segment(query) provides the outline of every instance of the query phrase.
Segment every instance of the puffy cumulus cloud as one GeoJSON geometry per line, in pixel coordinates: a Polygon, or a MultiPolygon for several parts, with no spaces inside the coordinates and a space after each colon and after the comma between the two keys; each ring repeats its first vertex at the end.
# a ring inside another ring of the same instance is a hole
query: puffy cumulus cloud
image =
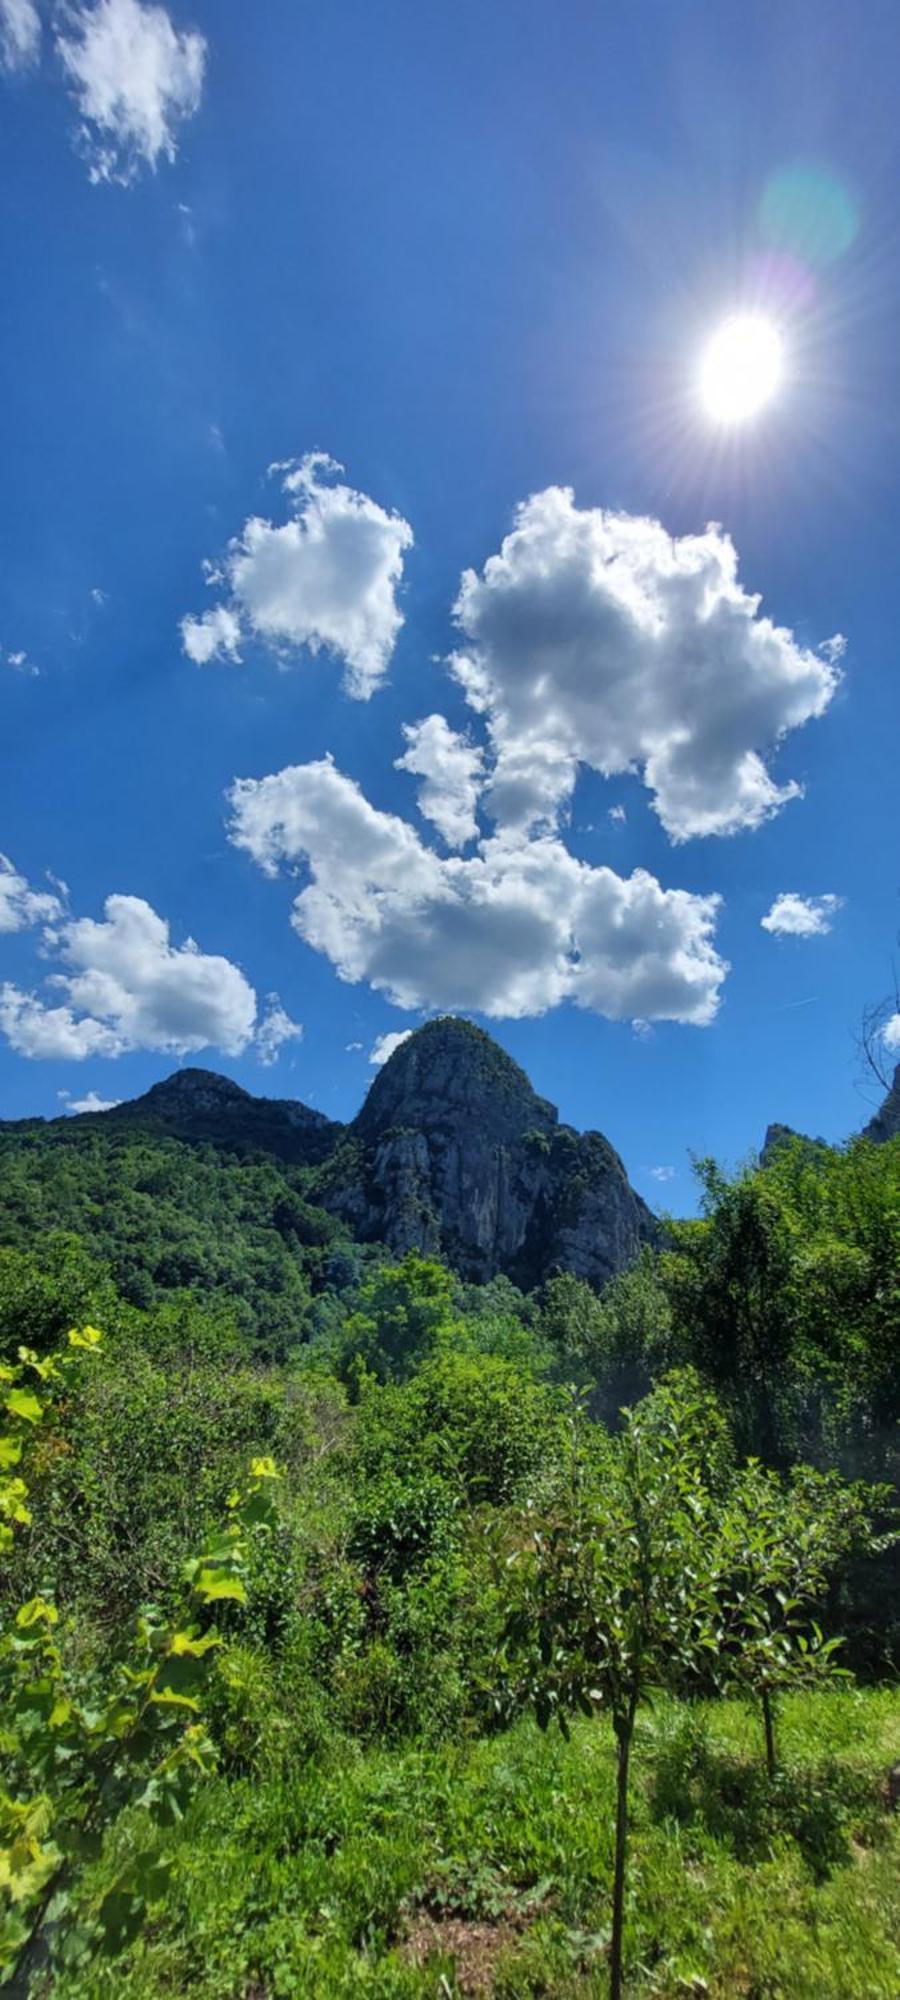
{"type": "Polygon", "coordinates": [[[842,906],[842,898],[832,894],[805,898],[793,892],[784,892],[776,898],[771,908],[761,920],[761,926],[771,934],[781,936],[809,937],[825,935],[831,930],[834,916],[842,906]]]}
{"type": "Polygon", "coordinates": [[[267,1010],[256,1031],[255,1046],[259,1060],[266,1066],[272,1066],[278,1059],[281,1049],[288,1041],[302,1039],[304,1030],[302,1025],[292,1020],[281,1004],[277,995],[272,993],[268,997],[267,1010]]]}
{"type": "Polygon", "coordinates": [[[30,68],[38,59],[41,41],[41,24],[39,12],[32,0],[0,0],[0,66],[10,71],[30,68]]]}
{"type": "Polygon", "coordinates": [[[395,762],[395,767],[420,776],[424,781],[418,791],[419,811],[436,826],[448,846],[456,848],[466,845],[478,832],[476,808],[483,781],[484,759],[482,750],[451,729],[443,716],[435,713],[413,725],[402,725],[408,748],[395,762]]]}
{"type": "Polygon", "coordinates": [[[240,662],[240,622],[237,614],[226,605],[221,604],[209,609],[198,617],[188,615],[181,620],[180,629],[184,651],[196,665],[205,665],[216,659],[226,658],[234,662],[240,662]]]}
{"type": "Polygon", "coordinates": [[[178,949],[170,944],[169,925],[141,898],[115,894],[105,900],[103,921],[79,918],[66,925],[61,938],[62,955],[71,970],[60,978],[70,1002],[86,1013],[111,1022],[131,1046],[164,1049],[183,1054],[213,1045],[230,1054],[239,1054],[251,1037],[256,1017],[256,996],[242,972],[225,957],[205,954],[191,938],[178,949]]]}
{"type": "Polygon", "coordinates": [[[231,839],[271,875],[282,865],[306,864],[310,880],[295,899],[292,922],[300,937],[328,958],[345,981],[366,981],[402,1008],[481,1012],[493,1017],[538,1015],[566,999],[614,1018],[664,1018],[704,1024],[712,1020],[727,967],[713,947],[718,898],[665,889],[643,869],[624,880],[607,867],[592,867],[575,859],[553,833],[528,839],[506,833],[483,841],[473,857],[440,857],[400,817],[377,810],[329,758],[257,779],[237,780],[231,791],[231,839]]]}
{"type": "Polygon", "coordinates": [[[24,1056],[81,1060],[91,1055],[116,1056],[133,1049],[164,1050],[181,1055],[212,1046],[236,1056],[251,1042],[256,1018],[256,995],[241,971],[226,958],[203,953],[192,939],[179,948],[171,944],[168,924],[141,898],[114,894],[105,901],[103,920],[67,919],[52,936],[64,971],[53,974],[47,982],[59,996],[59,1005],[7,984],[0,992],[0,1027],[15,1050],[24,1056]]]}
{"type": "Polygon", "coordinates": [[[900,1012],[895,1012],[886,1022],[881,1032],[882,1040],[886,1048],[892,1051],[900,1051],[900,1012]]]}
{"type": "Polygon", "coordinates": [[[404,519],[334,477],[343,469],[325,454],[312,452],[302,459],[275,465],[290,505],[290,518],[281,525],[255,515],[230,544],[220,570],[213,570],[210,581],[224,581],[231,590],[231,601],[198,619],[185,618],[180,629],[188,656],[203,662],[224,655],[236,659],[239,634],[245,629],[283,654],[305,648],[314,655],[322,649],[344,662],[344,689],[354,698],[366,700],[384,678],[403,620],[397,600],[405,553],[413,544],[412,529],[404,519]]]}
{"type": "Polygon", "coordinates": [[[34,1059],[83,1060],[90,1056],[116,1056],[124,1052],[128,1044],[110,1026],[90,1017],[78,1018],[71,1008],[65,1005],[50,1006],[34,994],[24,992],[14,985],[7,983],[0,987],[0,1030],[16,1053],[34,1059]]]}
{"type": "Polygon", "coordinates": [[[655,520],[577,507],[570,489],[554,487],[533,495],[518,508],[512,530],[481,572],[464,572],[454,613],[464,641],[449,663],[471,706],[484,716],[497,761],[484,803],[503,829],[554,822],[570,798],[579,761],[606,775],[638,771],[672,840],[754,828],[801,792],[797,782],[775,783],[764,757],[791,730],[824,713],[838,685],[841,639],[812,652],[760,611],[760,599],[740,586],[735,546],[715,524],[701,534],[674,538],[655,520]]]}
{"type": "Polygon", "coordinates": [[[368,1060],[371,1066],[382,1067],[393,1054],[412,1034],[413,1030],[387,1032],[377,1038],[370,1051],[368,1060]]]}
{"type": "Polygon", "coordinates": [[[16,932],[42,922],[51,923],[63,914],[61,900],[54,894],[33,891],[25,878],[20,875],[6,855],[0,854],[0,933],[16,932]]]}
{"type": "Polygon", "coordinates": [[[96,0],[94,5],[74,5],[67,10],[68,31],[57,34],[57,49],[81,116],[80,139],[92,181],[129,185],[143,165],[155,170],[161,160],[175,160],[179,125],[199,110],[208,46],[199,32],[177,30],[164,7],[137,0],[96,0]]]}

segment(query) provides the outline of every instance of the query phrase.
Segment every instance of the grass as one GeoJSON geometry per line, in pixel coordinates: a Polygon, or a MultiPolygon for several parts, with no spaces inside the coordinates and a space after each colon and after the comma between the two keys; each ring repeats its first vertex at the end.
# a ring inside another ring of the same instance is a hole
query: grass
{"type": "MultiPolygon", "coordinates": [[[[524,1722],[507,1734],[468,1745],[366,1751],[341,1743],[316,1763],[209,1783],[180,1834],[169,1902],[154,1912],[138,1945],[123,1959],[55,1979],[52,2000],[161,2000],[189,1992],[194,2000],[410,2000],[491,1993],[503,2000],[584,2000],[603,1994],[612,1855],[613,1745],[604,1724],[583,1722],[567,1743],[524,1722]]],[[[759,1720],[737,1702],[686,1707],[667,1701],[641,1714],[635,1748],[633,1835],[626,1948],[629,1994],[737,2000],[895,2000],[900,1992],[900,1821],[886,1808],[885,1775],[900,1756],[900,1698],[895,1691],[844,1689],[790,1698],[779,1711],[779,1744],[786,1774],[773,1789],[765,1780],[759,1720]]]]}

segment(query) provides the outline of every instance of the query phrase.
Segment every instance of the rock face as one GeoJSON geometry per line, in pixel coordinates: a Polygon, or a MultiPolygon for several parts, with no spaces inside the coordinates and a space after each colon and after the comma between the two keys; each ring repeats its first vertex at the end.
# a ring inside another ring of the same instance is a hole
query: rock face
{"type": "Polygon", "coordinates": [[[825,1141],[819,1138],[814,1139],[805,1134],[799,1133],[793,1128],[780,1123],[772,1123],[768,1126],[760,1155],[760,1164],[764,1167],[770,1164],[779,1152],[796,1144],[813,1154],[831,1150],[825,1141]]]}
{"type": "Polygon", "coordinates": [[[882,1105],[865,1128],[862,1136],[876,1143],[883,1143],[900,1134],[900,1062],[895,1069],[891,1088],[882,1105]]]}
{"type": "Polygon", "coordinates": [[[561,1268],[600,1285],[626,1266],[657,1231],[651,1213],[629,1185],[621,1160],[600,1133],[579,1133],[559,1123],[557,1110],[534,1092],[524,1072],[485,1034],[468,1022],[450,1018],[426,1024],[397,1049],[376,1080],[349,1134],[352,1143],[346,1170],[336,1175],[337,1158],[324,1170],[319,1198],[365,1239],[383,1240],[397,1253],[410,1249],[442,1254],[464,1277],[481,1282],[502,1271],[526,1288],[561,1268]]]}
{"type": "MultiPolygon", "coordinates": [[[[862,1130],[859,1136],[873,1143],[885,1143],[900,1134],[900,1062],[895,1069],[892,1084],[880,1108],[862,1130]]],[[[823,1140],[812,1140],[781,1124],[775,1124],[768,1127],[760,1158],[763,1165],[767,1164],[779,1149],[797,1139],[810,1148],[829,1150],[823,1140]]]]}

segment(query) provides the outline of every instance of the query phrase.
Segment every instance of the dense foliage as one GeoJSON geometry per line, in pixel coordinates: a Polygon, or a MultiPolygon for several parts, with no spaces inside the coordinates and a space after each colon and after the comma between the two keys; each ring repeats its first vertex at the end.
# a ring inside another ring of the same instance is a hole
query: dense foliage
{"type": "Polygon", "coordinates": [[[312,1299],[347,1270],[357,1272],[361,1256],[335,1221],[307,1198],[311,1172],[268,1157],[243,1158],[212,1145],[195,1145],[146,1132],[82,1130],[77,1126],[62,1130],[0,1133],[0,1246],[23,1249],[56,1233],[73,1234],[108,1268],[123,1299],[145,1308],[171,1293],[187,1290],[201,1294],[206,1305],[218,1301],[266,1354],[282,1356],[309,1336],[312,1299]]]}
{"type": "Polygon", "coordinates": [[[627,1992],[892,1997],[900,1982],[896,1858],[886,1773],[900,1754],[900,1710],[893,1688],[818,1683],[844,1664],[884,1678],[891,1649],[889,1482],[896,1477],[900,1142],[813,1157],[790,1147],[731,1182],[703,1167],[704,1209],[599,1296],[566,1273],[526,1298],[506,1280],[464,1287],[438,1262],[360,1250],[310,1201],[309,1171],[136,1133],[58,1141],[37,1133],[0,1144],[0,1357],[6,1370],[8,1533],[0,1567],[1,1667],[32,1731],[3,1725],[6,1824],[54,1851],[66,1873],[5,1882],[8,1948],[32,1935],[18,1990],[76,2000],[195,1991],[205,2000],[284,1995],[594,1994],[608,1964],[627,1992]],[[173,1740],[196,1746],[190,1790],[160,1819],[150,1781],[165,1761],[138,1719],[165,1686],[197,1707],[154,1701],[173,1740]],[[69,1330],[98,1327],[101,1345],[70,1348],[69,1330]],[[240,1512],[265,1486],[265,1522],[240,1512]]]}

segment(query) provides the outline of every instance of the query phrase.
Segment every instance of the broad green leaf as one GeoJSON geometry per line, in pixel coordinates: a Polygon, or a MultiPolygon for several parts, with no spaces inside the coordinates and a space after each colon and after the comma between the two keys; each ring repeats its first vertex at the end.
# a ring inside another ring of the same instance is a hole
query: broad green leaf
{"type": "Polygon", "coordinates": [[[213,1630],[199,1638],[188,1631],[179,1631],[173,1634],[169,1649],[170,1654],[176,1657],[186,1656],[202,1657],[210,1650],[223,1644],[220,1636],[213,1630]]]}
{"type": "Polygon", "coordinates": [[[41,1420],[43,1413],[42,1405],[32,1392],[16,1386],[7,1395],[5,1405],[8,1412],[21,1420],[36,1424],[41,1420]]]}
{"type": "Polygon", "coordinates": [[[58,1611],[54,1605],[40,1597],[35,1597],[21,1606],[16,1615],[16,1625],[22,1629],[27,1629],[39,1623],[52,1626],[58,1622],[58,1611]]]}
{"type": "Polygon", "coordinates": [[[70,1329],[67,1336],[69,1345],[76,1349],[96,1349],[103,1339],[100,1330],[88,1325],[80,1329],[74,1328],[70,1329]]]}
{"type": "Polygon", "coordinates": [[[196,1595],[206,1602],[211,1602],[228,1599],[241,1603],[247,1603],[247,1594],[244,1586],[239,1578],[224,1571],[207,1568],[203,1568],[195,1578],[193,1586],[196,1595]]]}

